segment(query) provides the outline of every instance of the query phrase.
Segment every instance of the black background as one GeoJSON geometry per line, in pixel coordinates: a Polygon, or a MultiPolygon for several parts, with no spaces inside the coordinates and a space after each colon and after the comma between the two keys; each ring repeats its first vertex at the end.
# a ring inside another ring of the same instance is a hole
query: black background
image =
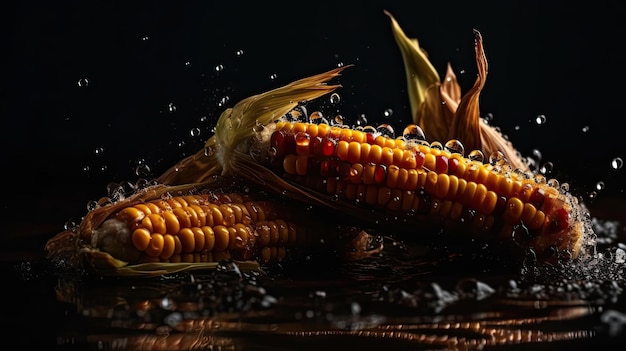
{"type": "Polygon", "coordinates": [[[243,98],[343,64],[354,64],[337,80],[342,84],[340,112],[350,122],[363,113],[371,123],[387,122],[400,127],[410,122],[403,63],[383,9],[391,12],[409,37],[418,38],[440,74],[450,61],[465,92],[476,78],[472,28],[481,31],[489,64],[487,83],[481,97],[481,113],[491,113],[494,121],[525,156],[539,149],[545,161],[554,163],[554,177],[567,182],[590,203],[609,197],[624,197],[624,170],[611,170],[610,163],[615,156],[625,157],[623,119],[625,65],[624,46],[624,14],[617,2],[437,1],[361,1],[267,2],[222,1],[22,1],[8,6],[3,15],[9,38],[3,42],[5,57],[2,114],[2,159],[5,194],[1,197],[2,221],[11,224],[3,235],[20,235],[29,231],[59,231],[66,220],[78,220],[86,211],[87,202],[105,195],[108,182],[136,181],[135,169],[141,162],[149,165],[153,178],[185,156],[201,148],[220,112],[243,98]],[[599,180],[607,185],[593,201],[587,196],[599,180]],[[537,115],[546,115],[547,123],[538,127],[533,121],[537,115]],[[191,129],[200,128],[200,137],[191,136],[191,129]],[[383,115],[387,109],[394,111],[390,118],[383,115]]]}

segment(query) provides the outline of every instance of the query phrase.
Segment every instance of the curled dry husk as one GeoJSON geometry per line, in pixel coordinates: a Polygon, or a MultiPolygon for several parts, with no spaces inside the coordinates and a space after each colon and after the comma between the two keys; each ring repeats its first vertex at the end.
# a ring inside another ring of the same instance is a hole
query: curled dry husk
{"type": "MultiPolygon", "coordinates": [[[[221,114],[212,137],[207,140],[204,148],[177,163],[158,178],[159,185],[145,189],[127,198],[89,212],[78,227],[59,234],[49,241],[46,248],[52,257],[69,257],[68,253],[77,253],[99,272],[105,274],[140,276],[148,276],[194,269],[214,268],[217,263],[160,263],[131,265],[97,249],[91,241],[92,232],[110,215],[121,208],[160,197],[167,194],[182,193],[205,189],[218,189],[221,178],[240,177],[245,181],[294,200],[309,203],[349,215],[356,221],[368,223],[384,219],[384,214],[377,215],[370,210],[347,201],[330,201],[328,195],[318,193],[287,180],[268,169],[259,162],[257,152],[263,148],[259,143],[268,141],[269,126],[299,105],[311,101],[336,90],[340,85],[326,84],[350,66],[342,66],[320,74],[305,78],[279,88],[246,98],[221,114]]],[[[478,77],[473,87],[463,97],[450,65],[442,82],[416,40],[407,38],[391,15],[387,13],[392,22],[392,31],[402,53],[406,69],[408,89],[414,120],[426,133],[430,141],[460,139],[468,150],[480,150],[487,156],[499,151],[505,157],[511,167],[527,171],[528,166],[521,156],[499,132],[480,118],[478,99],[487,74],[487,64],[480,33],[476,31],[476,59],[478,67],[478,77]]],[[[586,227],[574,245],[576,250],[580,249],[581,242],[590,230],[586,227]]],[[[582,217],[584,211],[574,198],[575,217],[582,217]]],[[[255,267],[255,263],[248,263],[251,267],[255,267]]]]}
{"type": "Polygon", "coordinates": [[[480,150],[487,157],[498,152],[502,153],[512,167],[528,171],[528,163],[507,139],[495,128],[487,123],[480,117],[479,96],[485,84],[488,71],[488,64],[484,50],[482,36],[479,31],[474,30],[475,38],[475,51],[478,74],[473,86],[466,94],[462,96],[459,84],[450,64],[449,63],[442,82],[437,72],[428,59],[426,52],[421,48],[417,39],[408,38],[390,12],[384,11],[391,18],[392,32],[402,55],[407,81],[407,87],[413,120],[417,124],[424,130],[429,141],[445,141],[453,139],[461,140],[466,150],[480,150]]]}

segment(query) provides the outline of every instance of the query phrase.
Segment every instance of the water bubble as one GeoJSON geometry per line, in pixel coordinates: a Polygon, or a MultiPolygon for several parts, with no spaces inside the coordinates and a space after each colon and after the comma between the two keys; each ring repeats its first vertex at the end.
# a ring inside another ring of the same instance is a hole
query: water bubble
{"type": "Polygon", "coordinates": [[[200,128],[195,127],[190,130],[190,135],[193,137],[198,137],[201,133],[201,132],[200,128]]]}
{"type": "Polygon", "coordinates": [[[339,114],[334,117],[333,122],[334,125],[338,125],[340,126],[344,125],[344,117],[341,115],[339,114]]]}
{"type": "Polygon", "coordinates": [[[487,113],[483,118],[483,119],[485,122],[489,122],[493,121],[494,117],[492,113],[487,113]]]}
{"type": "Polygon", "coordinates": [[[168,111],[171,113],[177,112],[176,111],[177,108],[174,103],[170,102],[168,105],[168,111]]]}
{"type": "Polygon", "coordinates": [[[305,106],[299,105],[286,114],[287,120],[291,122],[295,122],[307,120],[309,117],[308,112],[305,106]]]}
{"type": "Polygon", "coordinates": [[[521,126],[517,125],[515,125],[514,128],[514,130],[519,131],[521,128],[521,126]]]}
{"type": "Polygon", "coordinates": [[[443,150],[444,148],[443,144],[441,142],[437,141],[433,141],[430,145],[430,146],[432,149],[443,150]]]}
{"type": "Polygon", "coordinates": [[[244,55],[244,50],[242,49],[238,49],[240,50],[237,50],[235,54],[237,55],[235,56],[240,56],[244,55]]]}
{"type": "Polygon", "coordinates": [[[547,117],[545,115],[541,114],[535,117],[535,124],[540,125],[542,125],[546,123],[547,121],[547,117]]]}
{"type": "Polygon", "coordinates": [[[615,170],[618,170],[622,168],[624,164],[623,159],[620,157],[615,157],[611,162],[611,168],[615,170]]]}
{"type": "Polygon", "coordinates": [[[393,110],[389,108],[387,109],[385,109],[383,113],[384,117],[391,117],[393,114],[393,110]]]}
{"type": "Polygon", "coordinates": [[[600,191],[604,189],[605,187],[605,183],[602,181],[598,181],[595,186],[596,190],[600,191]]]}
{"type": "Polygon", "coordinates": [[[559,180],[552,178],[547,181],[547,185],[553,188],[558,189],[560,186],[559,180]]]}
{"type": "Polygon", "coordinates": [[[89,79],[87,78],[80,78],[77,83],[78,87],[82,88],[86,88],[89,84],[89,79]]]}
{"type": "Polygon", "coordinates": [[[589,132],[590,128],[589,126],[583,126],[582,131],[584,133],[585,133],[589,132]]]}
{"type": "Polygon", "coordinates": [[[186,61],[185,64],[185,66],[190,66],[190,61],[186,61]]]}
{"type": "Polygon", "coordinates": [[[341,98],[339,94],[337,93],[332,93],[330,96],[330,103],[332,104],[336,104],[340,102],[341,98]]]}
{"type": "Polygon", "coordinates": [[[552,172],[553,168],[554,167],[552,162],[545,162],[541,168],[540,167],[540,172],[543,174],[548,174],[552,172]]]}
{"type": "Polygon", "coordinates": [[[147,41],[151,38],[148,36],[142,36],[141,39],[143,41],[147,41]]]}
{"type": "Polygon", "coordinates": [[[97,201],[93,200],[92,200],[88,202],[86,208],[87,206],[87,211],[89,212],[98,208],[99,206],[97,201]]]}
{"type": "Polygon", "coordinates": [[[139,177],[145,177],[149,175],[151,170],[149,166],[146,164],[139,164],[135,169],[135,175],[139,177]]]}
{"type": "Polygon", "coordinates": [[[230,98],[229,96],[225,96],[221,98],[218,103],[218,107],[223,107],[229,102],[230,98]]]}
{"type": "Polygon", "coordinates": [[[122,184],[112,182],[107,185],[107,191],[108,197],[115,201],[123,199],[124,195],[124,190],[122,184]]]}
{"type": "Polygon", "coordinates": [[[224,70],[224,66],[222,64],[218,64],[220,65],[215,66],[214,70],[217,72],[220,72],[224,70]]]}
{"type": "Polygon", "coordinates": [[[459,154],[463,156],[464,154],[464,147],[462,143],[458,140],[456,139],[452,139],[445,143],[445,150],[451,153],[455,153],[459,154]]]}
{"type": "Polygon", "coordinates": [[[483,153],[481,150],[476,149],[474,150],[473,150],[469,153],[468,158],[469,160],[478,162],[483,163],[485,158],[483,153]]]}
{"type": "Polygon", "coordinates": [[[360,114],[362,115],[359,115],[356,121],[356,125],[359,126],[366,126],[368,122],[366,116],[364,114],[360,114]]]}
{"type": "Polygon", "coordinates": [[[537,161],[541,160],[542,156],[542,154],[538,149],[534,149],[532,150],[532,154],[536,159],[537,161]]]}
{"type": "Polygon", "coordinates": [[[102,147],[98,147],[94,149],[94,154],[99,155],[100,155],[104,153],[104,148],[102,147]]]}
{"type": "Polygon", "coordinates": [[[407,141],[414,140],[425,140],[425,135],[422,129],[418,125],[414,124],[409,124],[404,128],[402,137],[407,141]]]}
{"type": "Polygon", "coordinates": [[[269,76],[270,80],[274,80],[278,78],[278,75],[275,73],[274,73],[269,76]]]}
{"type": "Polygon", "coordinates": [[[501,165],[506,162],[505,159],[504,155],[503,153],[499,151],[494,151],[489,157],[489,163],[492,165],[501,165]]]}
{"type": "Polygon", "coordinates": [[[380,124],[376,129],[379,134],[390,138],[395,138],[395,132],[392,126],[388,124],[380,124]]]}
{"type": "MultiPolygon", "coordinates": [[[[77,225],[77,223],[72,219],[70,219],[64,223],[63,228],[66,230],[70,230],[76,227],[77,225]]],[[[88,206],[88,210],[89,212],[89,208],[88,206]]]]}

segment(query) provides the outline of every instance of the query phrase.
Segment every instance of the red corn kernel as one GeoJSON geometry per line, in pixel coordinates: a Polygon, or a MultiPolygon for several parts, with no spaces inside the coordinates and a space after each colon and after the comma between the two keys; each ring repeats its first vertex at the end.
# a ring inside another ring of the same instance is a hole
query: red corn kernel
{"type": "Polygon", "coordinates": [[[435,167],[435,171],[438,173],[447,173],[448,167],[448,159],[445,155],[440,155],[435,157],[436,161],[435,167]]]}
{"type": "Polygon", "coordinates": [[[450,173],[454,173],[458,167],[459,161],[459,160],[455,158],[452,158],[448,160],[448,170],[450,173]]]}

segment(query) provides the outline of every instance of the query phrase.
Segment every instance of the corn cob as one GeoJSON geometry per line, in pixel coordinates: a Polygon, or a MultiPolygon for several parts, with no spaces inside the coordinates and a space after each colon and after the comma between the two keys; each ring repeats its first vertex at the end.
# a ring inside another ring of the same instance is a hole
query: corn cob
{"type": "Polygon", "coordinates": [[[253,201],[237,194],[223,195],[218,200],[212,195],[198,195],[175,196],[164,199],[157,199],[125,207],[114,213],[92,232],[91,245],[107,252],[116,258],[131,263],[148,263],[213,262],[228,258],[240,260],[257,260],[263,263],[283,260],[290,248],[303,248],[306,244],[306,228],[280,215],[277,211],[287,212],[275,204],[265,201],[253,201]]]}
{"type": "MultiPolygon", "coordinates": [[[[279,121],[265,127],[274,131],[258,136],[261,140],[253,154],[262,156],[257,159],[280,177],[309,192],[319,194],[322,201],[339,208],[342,202],[350,206],[350,213],[357,216],[362,220],[389,223],[391,218],[399,218],[402,223],[414,222],[444,227],[482,237],[510,240],[532,249],[540,260],[567,259],[579,256],[585,230],[582,210],[574,197],[547,183],[543,176],[512,169],[500,153],[492,154],[489,163],[467,158],[452,149],[436,147],[423,141],[403,137],[393,138],[372,132],[322,124],[279,121]]],[[[459,141],[452,141],[458,147],[459,141]]],[[[408,131],[416,126],[408,126],[408,131]]]]}

